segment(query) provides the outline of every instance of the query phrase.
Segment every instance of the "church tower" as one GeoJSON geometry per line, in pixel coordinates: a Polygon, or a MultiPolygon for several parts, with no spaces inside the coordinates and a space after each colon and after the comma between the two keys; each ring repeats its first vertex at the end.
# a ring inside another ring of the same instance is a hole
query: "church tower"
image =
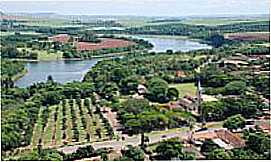
{"type": "Polygon", "coordinates": [[[201,105],[202,100],[201,97],[202,93],[202,89],[201,85],[200,78],[198,78],[197,83],[197,99],[196,110],[200,117],[200,119],[202,123],[202,125],[205,125],[205,119],[203,113],[203,111],[201,105]]]}

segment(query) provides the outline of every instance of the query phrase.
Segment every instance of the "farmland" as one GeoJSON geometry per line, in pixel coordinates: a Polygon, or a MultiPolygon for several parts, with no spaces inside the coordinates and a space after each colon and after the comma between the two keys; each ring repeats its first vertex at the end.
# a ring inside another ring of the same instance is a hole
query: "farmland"
{"type": "Polygon", "coordinates": [[[92,43],[82,42],[78,42],[76,45],[77,50],[81,51],[90,50],[96,50],[110,48],[117,48],[128,47],[134,45],[135,45],[135,43],[131,41],[129,41],[118,39],[102,38],[100,43],[92,43]]]}
{"type": "Polygon", "coordinates": [[[36,123],[34,128],[33,135],[31,142],[31,148],[37,147],[39,143],[45,147],[59,147],[65,145],[71,145],[84,143],[89,142],[101,141],[106,140],[113,138],[113,135],[110,129],[111,126],[108,123],[106,119],[102,116],[101,112],[97,111],[91,103],[90,99],[64,99],[61,103],[57,105],[51,106],[47,109],[46,107],[40,109],[39,115],[36,123]]]}
{"type": "Polygon", "coordinates": [[[201,25],[212,26],[223,25],[227,25],[239,23],[244,23],[260,21],[265,21],[268,19],[260,18],[252,18],[248,19],[238,18],[190,18],[192,19],[187,19],[182,21],[182,23],[192,25],[201,25]]]}
{"type": "Polygon", "coordinates": [[[270,39],[270,33],[268,32],[246,32],[242,33],[239,33],[225,34],[225,38],[226,38],[230,40],[239,40],[254,41],[258,40],[263,41],[269,41],[270,39]]]}

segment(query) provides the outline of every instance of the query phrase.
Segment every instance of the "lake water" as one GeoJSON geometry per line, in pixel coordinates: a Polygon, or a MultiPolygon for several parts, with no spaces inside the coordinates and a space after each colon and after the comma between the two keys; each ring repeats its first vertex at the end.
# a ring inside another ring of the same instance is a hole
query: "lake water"
{"type": "Polygon", "coordinates": [[[181,39],[165,38],[159,38],[143,37],[143,39],[148,41],[152,43],[154,46],[154,48],[150,51],[159,52],[164,52],[169,49],[173,50],[174,51],[180,51],[185,52],[193,50],[206,49],[211,49],[212,47],[206,44],[203,44],[198,42],[185,39],[181,39]]]}
{"type": "Polygon", "coordinates": [[[127,37],[131,37],[139,39],[143,39],[147,41],[148,41],[154,45],[153,49],[149,50],[151,51],[158,52],[164,52],[169,49],[173,50],[174,52],[177,51],[187,52],[187,51],[203,49],[211,49],[212,47],[206,44],[205,44],[192,40],[179,36],[165,36],[147,35],[118,35],[120,36],[127,37]]]}
{"type": "Polygon", "coordinates": [[[64,83],[72,81],[79,81],[83,79],[83,77],[91,67],[92,67],[99,61],[96,59],[91,59],[93,60],[73,61],[57,61],[31,62],[27,63],[27,67],[28,73],[20,79],[14,83],[19,87],[26,87],[31,85],[34,83],[39,82],[46,81],[48,76],[51,75],[55,81],[59,82],[60,83],[64,83]]]}
{"type": "MultiPolygon", "coordinates": [[[[51,75],[55,81],[60,83],[64,83],[72,81],[81,81],[89,69],[95,65],[98,61],[96,58],[91,60],[75,61],[57,61],[31,62],[27,63],[28,73],[20,79],[14,83],[19,87],[26,87],[31,85],[34,83],[39,82],[46,81],[48,76],[51,75]]],[[[166,49],[171,49],[174,51],[184,51],[184,52],[192,50],[203,49],[210,49],[211,47],[205,44],[201,44],[201,43],[185,39],[166,37],[139,36],[135,36],[133,37],[145,39],[154,45],[154,48],[150,51],[160,52],[168,50],[166,49]]]]}

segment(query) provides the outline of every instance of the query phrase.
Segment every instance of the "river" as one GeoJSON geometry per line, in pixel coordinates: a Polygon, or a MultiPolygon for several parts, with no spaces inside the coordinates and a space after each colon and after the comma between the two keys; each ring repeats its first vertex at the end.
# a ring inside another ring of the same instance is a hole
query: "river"
{"type": "MultiPolygon", "coordinates": [[[[91,67],[95,66],[99,59],[91,59],[93,60],[71,61],[66,61],[62,60],[56,61],[28,62],[26,66],[28,71],[28,73],[21,78],[15,82],[16,86],[21,87],[26,87],[38,82],[46,81],[48,76],[51,75],[56,82],[63,83],[74,81],[82,81],[83,77],[91,67]]],[[[160,36],[162,37],[156,36],[135,36],[133,37],[145,39],[154,45],[154,48],[149,51],[162,52],[168,49],[172,49],[174,51],[182,51],[184,52],[192,50],[203,49],[210,49],[211,47],[205,44],[190,40],[176,37],[160,36]]]]}

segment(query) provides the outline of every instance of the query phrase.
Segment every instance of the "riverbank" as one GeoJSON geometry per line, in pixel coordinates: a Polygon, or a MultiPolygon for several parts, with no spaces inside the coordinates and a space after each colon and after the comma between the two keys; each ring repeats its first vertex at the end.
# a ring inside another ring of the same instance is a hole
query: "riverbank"
{"type": "Polygon", "coordinates": [[[28,71],[25,67],[24,70],[21,72],[15,75],[11,78],[14,82],[18,80],[28,73],[28,71]]]}
{"type": "Polygon", "coordinates": [[[152,38],[167,39],[172,39],[187,40],[195,41],[201,43],[206,43],[206,41],[204,41],[201,39],[192,38],[187,36],[175,35],[165,35],[159,34],[155,35],[151,34],[150,35],[146,34],[138,34],[134,35],[128,34],[114,34],[114,35],[122,37],[133,37],[137,38],[140,37],[140,39],[148,38],[152,38]]]}
{"type": "MultiPolygon", "coordinates": [[[[107,58],[121,56],[129,54],[131,51],[125,51],[127,52],[112,53],[100,55],[96,55],[86,58],[62,58],[55,60],[56,59],[52,60],[39,60],[29,59],[25,59],[15,58],[9,60],[15,61],[30,62],[43,62],[60,61],[79,61],[95,59],[100,58],[107,58]]],[[[145,50],[135,50],[137,51],[132,51],[134,52],[142,52],[145,50]]]]}

